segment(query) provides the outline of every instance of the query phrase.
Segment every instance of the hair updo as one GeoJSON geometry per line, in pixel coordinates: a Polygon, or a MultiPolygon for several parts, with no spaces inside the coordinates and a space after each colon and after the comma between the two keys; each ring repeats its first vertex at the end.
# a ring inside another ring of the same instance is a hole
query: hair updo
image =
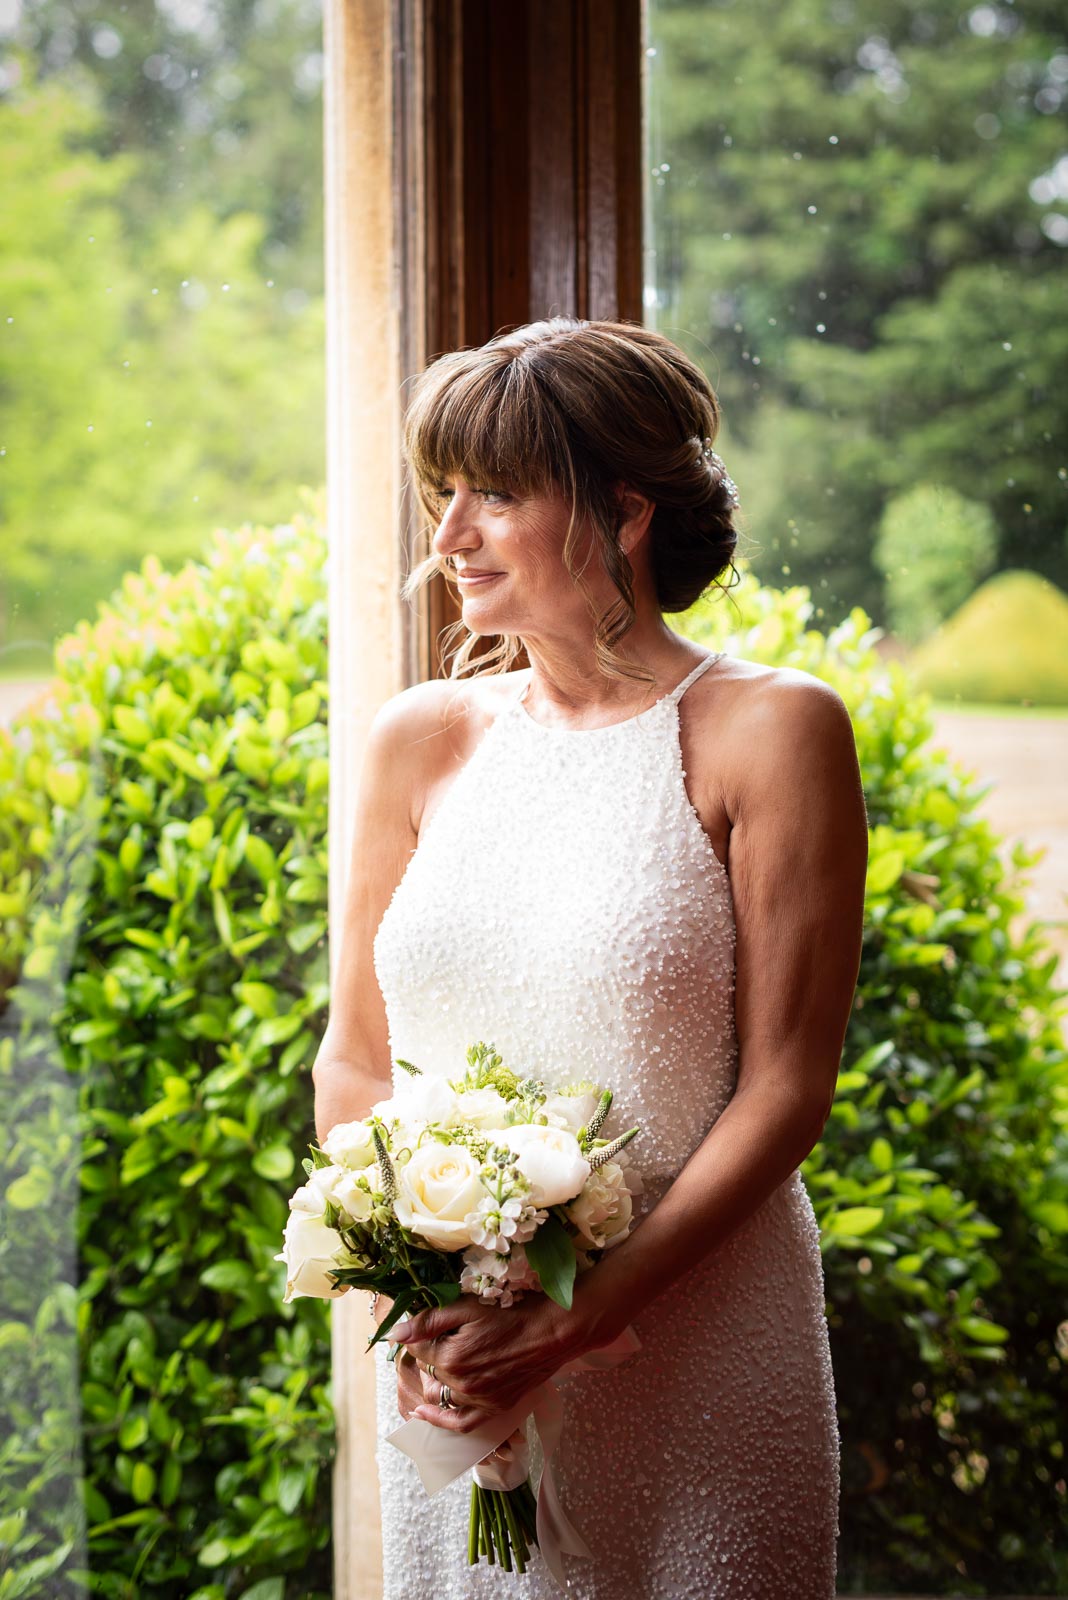
{"type": "MultiPolygon", "coordinates": [[[[617,538],[623,517],[617,489],[621,482],[655,503],[648,536],[657,603],[665,614],[685,611],[734,564],[737,490],[712,447],[721,421],[718,400],[705,374],[675,343],[640,324],[555,317],[519,327],[480,346],[447,353],[432,361],[413,383],[404,425],[404,447],[419,504],[435,529],[445,512],[438,492],[454,474],[474,485],[518,495],[559,491],[573,507],[563,553],[564,564],[591,605],[598,663],[610,677],[649,678],[649,672],[617,654],[613,647],[634,622],[633,569],[617,538]],[[581,523],[591,527],[605,568],[620,595],[600,617],[574,560],[581,523]]],[[[523,646],[519,637],[506,636],[476,662],[479,670],[508,670],[523,646]]],[[[402,594],[408,600],[436,571],[455,581],[451,566],[434,552],[408,575],[402,594]]],[[[450,675],[456,678],[471,667],[476,636],[460,620],[448,632],[460,636],[450,675]]]]}

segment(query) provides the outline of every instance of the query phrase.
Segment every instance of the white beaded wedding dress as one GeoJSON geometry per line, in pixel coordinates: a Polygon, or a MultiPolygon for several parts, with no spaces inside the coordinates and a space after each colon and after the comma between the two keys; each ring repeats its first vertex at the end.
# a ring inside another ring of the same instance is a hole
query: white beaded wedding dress
{"type": "MultiPolygon", "coordinates": [[[[517,696],[488,728],[431,817],[375,935],[375,964],[389,1021],[391,1054],[450,1077],[462,1076],[470,1043],[491,1042],[511,1068],[547,1079],[587,1076],[615,1092],[602,1137],[642,1124],[627,1154],[645,1184],[635,1214],[648,1215],[732,1097],[738,1061],[733,1009],[735,928],[730,880],[685,792],[678,703],[689,685],[719,658],[709,654],[670,693],[624,722],[589,730],[552,729],[535,721],[517,696]]],[[[565,1427],[552,1467],[563,1505],[593,1556],[564,1555],[568,1593],[580,1600],[830,1600],[834,1593],[839,1480],[839,1443],[817,1224],[800,1172],[796,1170],[725,1244],[689,1270],[632,1321],[643,1347],[613,1370],[572,1372],[559,1380],[565,1427]]],[[[557,1596],[562,1592],[536,1547],[524,1575],[467,1561],[469,1473],[428,1497],[413,1461],[384,1438],[400,1425],[395,1374],[383,1341],[375,1346],[385,1600],[469,1600],[557,1596]]],[[[538,1439],[529,1425],[537,1488],[538,1439]]]]}

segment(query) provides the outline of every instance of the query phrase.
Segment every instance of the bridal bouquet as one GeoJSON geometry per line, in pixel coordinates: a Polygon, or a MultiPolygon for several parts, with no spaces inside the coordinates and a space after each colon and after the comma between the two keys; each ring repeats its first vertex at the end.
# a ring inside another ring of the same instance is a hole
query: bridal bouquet
{"type": "MultiPolygon", "coordinates": [[[[574,1279],[629,1233],[641,1179],[615,1159],[639,1130],[637,1125],[609,1141],[598,1136],[612,1104],[612,1094],[583,1079],[550,1088],[540,1079],[517,1077],[490,1044],[471,1045],[463,1078],[449,1080],[397,1059],[411,1080],[360,1120],[336,1125],[303,1163],[308,1181],[291,1197],[282,1253],[287,1273],[284,1302],[302,1295],[336,1297],[355,1287],[387,1294],[395,1302],[368,1343],[368,1350],[402,1317],[470,1294],[487,1303],[506,1307],[530,1292],[541,1292],[570,1309],[574,1279]]],[[[562,1582],[559,1548],[590,1554],[557,1503],[548,1464],[560,1429],[556,1392],[544,1385],[507,1415],[464,1435],[448,1434],[421,1419],[411,1419],[389,1439],[414,1457],[430,1493],[473,1464],[467,1557],[524,1571],[530,1543],[538,1543],[562,1582]],[[519,1424],[532,1410],[541,1429],[546,1459],[537,1501],[528,1482],[528,1444],[519,1424]]],[[[613,1365],[640,1346],[630,1328],[611,1345],[568,1364],[562,1371],[613,1365]]]]}

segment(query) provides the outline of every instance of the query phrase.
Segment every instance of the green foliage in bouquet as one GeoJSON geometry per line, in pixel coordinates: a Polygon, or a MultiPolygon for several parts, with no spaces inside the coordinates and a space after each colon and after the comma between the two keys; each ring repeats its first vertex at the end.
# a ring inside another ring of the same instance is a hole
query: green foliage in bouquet
{"type": "Polygon", "coordinates": [[[729,599],[705,598],[679,620],[682,632],[708,646],[771,665],[799,669],[832,683],[850,710],[864,782],[871,837],[862,964],[832,1120],[802,1171],[820,1221],[843,1449],[840,1590],[852,1593],[1068,1593],[1068,1506],[1064,1430],[1068,1391],[1068,1068],[1056,955],[1036,921],[1012,931],[1025,907],[1018,885],[1042,854],[1015,843],[1008,872],[997,851],[998,838],[976,810],[984,789],[943,750],[931,747],[930,700],[897,662],[885,667],[872,648],[878,632],[858,607],[826,636],[807,626],[815,608],[806,587],[778,592],[759,586],[743,568],[729,599]]]}
{"type": "Polygon", "coordinates": [[[283,527],[218,534],[203,559],[170,576],[149,556],[100,613],[58,644],[51,702],[0,735],[0,1266],[0,1596],[153,1595],[183,1600],[328,1596],[332,1591],[330,1464],[334,1453],[327,1303],[309,1300],[281,1308],[276,1250],[294,1170],[293,1134],[311,1119],[310,1064],[326,1023],[326,826],[327,791],[325,545],[315,511],[283,527]]]}

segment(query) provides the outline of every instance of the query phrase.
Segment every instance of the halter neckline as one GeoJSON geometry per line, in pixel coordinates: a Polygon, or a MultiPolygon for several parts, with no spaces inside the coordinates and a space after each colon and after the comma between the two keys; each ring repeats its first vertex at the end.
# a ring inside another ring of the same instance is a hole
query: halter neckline
{"type": "Polygon", "coordinates": [[[518,713],[519,720],[544,734],[551,736],[573,736],[607,733],[640,721],[655,712],[667,702],[673,702],[677,705],[683,694],[692,682],[724,655],[724,650],[710,654],[696,664],[674,688],[663,695],[645,709],[617,722],[592,728],[572,728],[547,726],[534,719],[524,705],[523,700],[529,685],[529,679],[512,702],[511,712],[518,713]]]}

